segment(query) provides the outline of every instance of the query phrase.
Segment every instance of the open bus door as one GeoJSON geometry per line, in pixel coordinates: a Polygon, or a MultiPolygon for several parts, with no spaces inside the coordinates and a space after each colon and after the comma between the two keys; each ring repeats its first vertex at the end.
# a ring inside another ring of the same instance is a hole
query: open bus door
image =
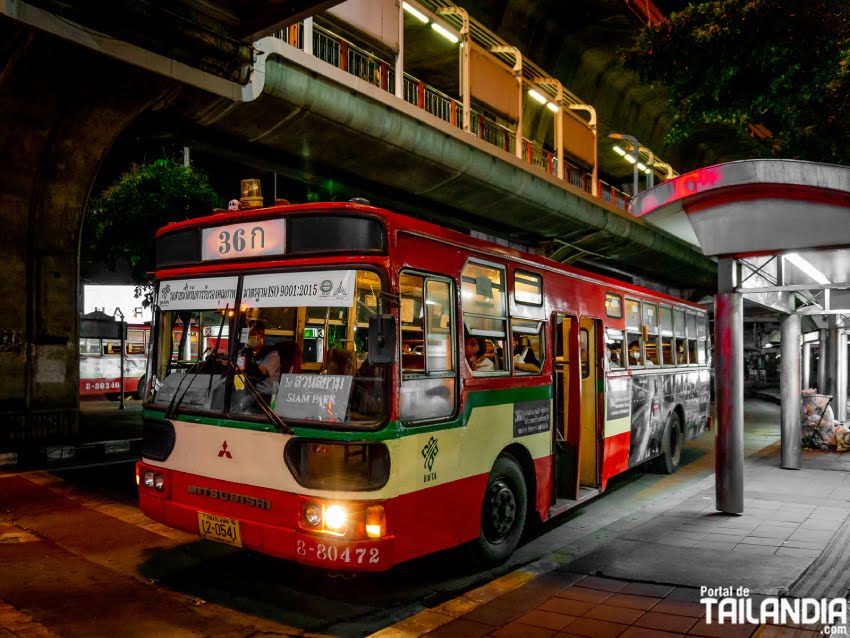
{"type": "Polygon", "coordinates": [[[551,497],[553,515],[570,508],[585,498],[597,494],[599,482],[598,407],[597,322],[591,319],[579,320],[573,316],[557,314],[553,316],[554,392],[554,436],[555,473],[551,497]]]}
{"type": "Polygon", "coordinates": [[[581,375],[580,426],[581,432],[580,458],[579,462],[580,488],[589,488],[595,492],[599,485],[600,432],[599,425],[599,386],[598,381],[600,377],[598,336],[600,332],[598,319],[581,318],[579,332],[580,365],[581,375]]]}
{"type": "Polygon", "coordinates": [[[551,323],[554,332],[552,340],[553,347],[554,419],[553,429],[555,464],[555,475],[552,485],[551,501],[553,505],[560,499],[576,500],[578,495],[580,440],[580,405],[578,329],[578,322],[575,317],[555,314],[551,323]]]}

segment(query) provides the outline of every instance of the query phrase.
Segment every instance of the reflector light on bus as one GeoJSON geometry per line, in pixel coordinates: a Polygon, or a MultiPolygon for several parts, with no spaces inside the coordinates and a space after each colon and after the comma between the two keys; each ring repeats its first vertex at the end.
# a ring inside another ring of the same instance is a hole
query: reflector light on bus
{"type": "Polygon", "coordinates": [[[378,505],[367,508],[366,517],[366,533],[369,538],[379,538],[384,535],[385,527],[385,514],[383,506],[378,505]]]}

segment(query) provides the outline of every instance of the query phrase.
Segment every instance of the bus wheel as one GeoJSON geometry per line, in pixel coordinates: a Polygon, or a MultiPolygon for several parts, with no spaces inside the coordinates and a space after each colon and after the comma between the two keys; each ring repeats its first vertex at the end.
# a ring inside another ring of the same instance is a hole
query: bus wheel
{"type": "Polygon", "coordinates": [[[144,399],[145,385],[146,381],[146,377],[144,375],[139,379],[139,383],[136,391],[133,397],[141,401],[144,399]]]}
{"type": "Polygon", "coordinates": [[[489,477],[481,512],[481,526],[478,544],[479,554],[487,563],[497,563],[506,560],[516,548],[524,529],[527,512],[527,499],[526,484],[522,471],[514,458],[508,454],[503,454],[497,458],[489,477]]]}
{"type": "Polygon", "coordinates": [[[678,414],[674,411],[669,416],[666,424],[662,442],[662,454],[657,461],[657,468],[661,473],[668,474],[673,474],[679,469],[681,457],[682,443],[683,438],[678,414]]]}
{"type": "Polygon", "coordinates": [[[107,400],[112,401],[118,401],[120,398],[120,393],[116,392],[113,393],[105,393],[104,397],[105,396],[107,400]]]}

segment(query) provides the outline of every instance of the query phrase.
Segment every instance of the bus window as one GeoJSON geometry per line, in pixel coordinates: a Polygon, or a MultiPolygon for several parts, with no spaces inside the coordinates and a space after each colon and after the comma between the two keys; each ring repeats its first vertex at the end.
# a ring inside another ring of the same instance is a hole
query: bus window
{"type": "Polygon", "coordinates": [[[624,368],[623,343],[623,331],[608,328],[605,333],[606,345],[606,356],[608,363],[609,369],[620,369],[624,368]]]}
{"type": "MultiPolygon", "coordinates": [[[[168,407],[178,400],[184,408],[221,411],[224,406],[224,377],[226,370],[225,364],[221,363],[213,370],[212,366],[203,370],[201,365],[213,351],[212,346],[206,350],[204,335],[207,328],[226,337],[228,332],[228,322],[226,318],[222,325],[223,310],[203,309],[178,309],[163,309],[160,317],[153,387],[155,391],[154,402],[161,407],[168,407]]],[[[161,296],[168,294],[166,284],[161,286],[161,296]]],[[[235,295],[235,277],[232,290],[235,295]]],[[[223,350],[218,350],[219,354],[225,354],[223,350]]]]}
{"type": "Polygon", "coordinates": [[[507,373],[507,364],[505,355],[507,335],[507,318],[504,291],[505,274],[504,267],[468,262],[464,268],[461,278],[463,317],[465,330],[464,353],[466,361],[474,376],[507,373]]]}
{"type": "Polygon", "coordinates": [[[386,370],[368,364],[368,319],[377,313],[377,300],[382,288],[379,274],[365,270],[326,270],[322,271],[245,276],[237,336],[237,365],[244,374],[234,376],[230,409],[233,413],[259,416],[264,407],[258,403],[256,395],[285,420],[358,423],[375,422],[383,417],[386,370]],[[326,375],[321,384],[316,384],[311,377],[318,374],[326,375]],[[251,383],[256,393],[246,386],[251,383]]]}
{"type": "Polygon", "coordinates": [[[640,301],[626,298],[625,302],[627,334],[626,332],[627,352],[627,356],[629,367],[640,367],[644,365],[643,361],[642,344],[641,317],[640,301]]]}
{"type": "Polygon", "coordinates": [[[512,364],[516,375],[540,374],[543,366],[544,355],[543,322],[516,319],[512,319],[512,335],[513,339],[512,364]]]}
{"type": "Polygon", "coordinates": [[[622,318],[622,296],[612,293],[606,293],[605,307],[606,309],[606,316],[613,318],[622,318]]]}
{"type": "Polygon", "coordinates": [[[685,339],[685,315],[683,310],[673,309],[674,325],[674,337],[676,356],[676,365],[688,365],[688,360],[685,339]]]}
{"type": "Polygon", "coordinates": [[[516,302],[521,304],[539,306],[543,304],[542,283],[542,277],[538,274],[534,274],[518,270],[514,272],[514,294],[516,302]]]}
{"type": "Polygon", "coordinates": [[[660,317],[661,353],[661,363],[664,365],[675,365],[673,341],[673,320],[672,309],[667,306],[660,306],[660,317]]]}
{"type": "Polygon", "coordinates": [[[686,316],[686,325],[688,349],[689,363],[694,364],[698,363],[697,346],[698,340],[696,326],[696,314],[692,312],[688,312],[686,316]]]}
{"type": "Polygon", "coordinates": [[[449,417],[455,413],[455,402],[456,374],[453,333],[454,319],[452,285],[449,279],[426,275],[403,273],[399,278],[401,299],[406,300],[401,309],[402,382],[399,407],[401,419],[406,422],[420,422],[449,417]]]}
{"type": "Polygon", "coordinates": [[[126,354],[131,355],[145,355],[147,350],[145,341],[146,331],[140,330],[128,330],[126,346],[126,354]]]}
{"type": "Polygon", "coordinates": [[[80,355],[90,355],[94,356],[102,354],[100,339],[92,338],[80,338],[80,355]]]}
{"type": "Polygon", "coordinates": [[[399,311],[401,336],[401,360],[403,372],[425,372],[425,359],[424,276],[403,274],[399,278],[400,294],[400,307],[399,311]]]}
{"type": "Polygon", "coordinates": [[[707,362],[707,343],[706,320],[706,315],[699,315],[696,317],[697,335],[698,340],[697,347],[697,363],[704,366],[707,362]]]}
{"type": "Polygon", "coordinates": [[[658,308],[656,304],[643,302],[643,318],[647,336],[645,344],[645,355],[647,365],[660,365],[661,361],[659,356],[658,339],[658,308]]]}

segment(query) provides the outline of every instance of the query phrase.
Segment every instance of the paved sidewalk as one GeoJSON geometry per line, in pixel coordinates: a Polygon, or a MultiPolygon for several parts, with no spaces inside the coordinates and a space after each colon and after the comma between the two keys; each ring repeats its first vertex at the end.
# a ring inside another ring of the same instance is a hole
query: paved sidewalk
{"type": "Polygon", "coordinates": [[[592,533],[605,539],[603,543],[587,544],[587,552],[573,546],[561,548],[561,554],[571,553],[568,561],[558,564],[557,551],[541,561],[375,634],[379,638],[514,636],[656,637],[692,636],[821,636],[823,629],[816,625],[767,626],[706,624],[703,606],[699,604],[700,587],[748,587],[755,603],[767,596],[823,598],[847,597],[850,578],[850,490],[850,457],[832,452],[805,450],[802,471],[779,469],[779,442],[775,442],[745,460],[745,513],[736,517],[715,511],[713,475],[701,481],[694,492],[618,520],[592,533]]]}

